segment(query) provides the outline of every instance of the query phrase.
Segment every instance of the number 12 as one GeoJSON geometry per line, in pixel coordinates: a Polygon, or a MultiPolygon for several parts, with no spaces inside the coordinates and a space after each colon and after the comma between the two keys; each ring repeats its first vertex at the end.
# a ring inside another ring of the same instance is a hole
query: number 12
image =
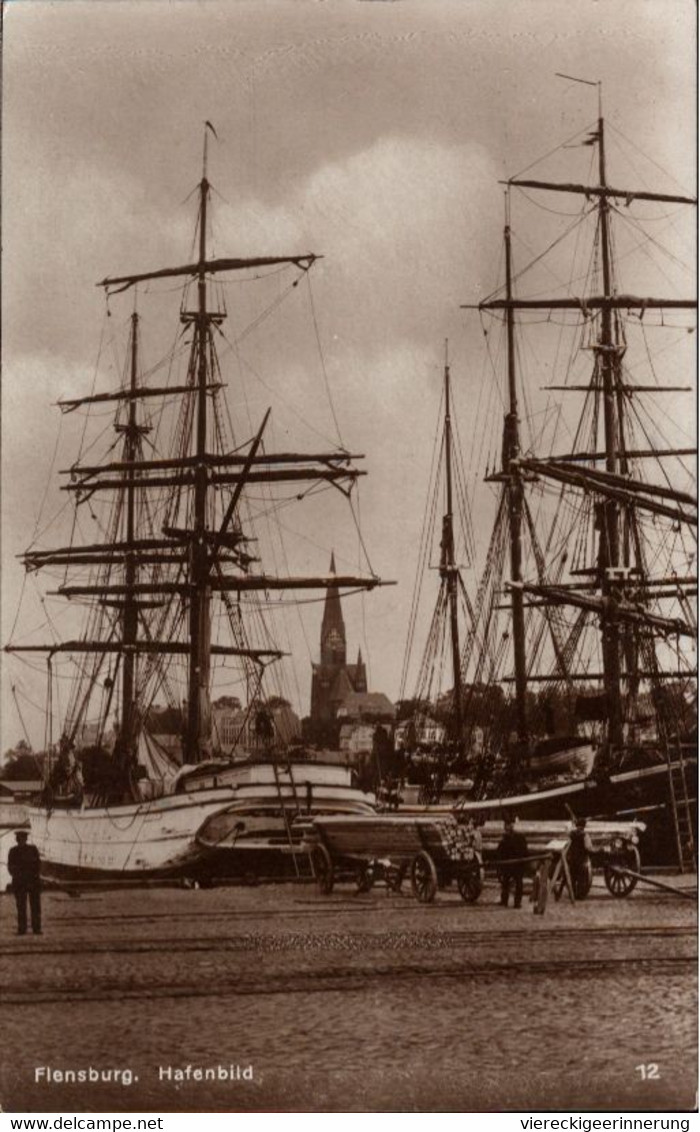
{"type": "Polygon", "coordinates": [[[635,1071],[639,1073],[642,1080],[656,1080],[660,1079],[660,1075],[658,1065],[655,1063],[639,1064],[635,1067],[635,1071]]]}

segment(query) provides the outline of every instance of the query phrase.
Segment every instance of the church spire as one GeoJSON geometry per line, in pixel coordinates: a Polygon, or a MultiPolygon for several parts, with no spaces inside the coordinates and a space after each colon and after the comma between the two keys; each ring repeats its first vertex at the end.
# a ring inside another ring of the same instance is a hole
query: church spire
{"type": "Polygon", "coordinates": [[[355,680],[354,678],[355,691],[359,693],[366,693],[368,689],[367,686],[367,676],[365,667],[362,656],[361,647],[358,647],[357,662],[355,668],[355,680]]]}
{"type": "MultiPolygon", "coordinates": [[[[345,628],[340,601],[340,596],[337,586],[331,585],[327,591],[321,630],[321,664],[342,666],[346,665],[346,641],[345,628]]],[[[330,574],[335,576],[336,572],[334,553],[331,553],[330,574]]]]}

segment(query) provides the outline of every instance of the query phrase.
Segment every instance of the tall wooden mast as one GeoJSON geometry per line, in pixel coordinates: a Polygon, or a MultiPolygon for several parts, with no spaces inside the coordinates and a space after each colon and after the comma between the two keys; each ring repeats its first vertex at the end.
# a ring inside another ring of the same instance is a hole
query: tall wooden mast
{"type": "MultiPolygon", "coordinates": [[[[135,735],[135,675],[136,657],[133,647],[137,642],[138,620],[138,606],[134,593],[137,569],[135,544],[136,534],[136,494],[135,479],[136,473],[133,468],[129,475],[126,490],[126,514],[124,579],[126,588],[123,606],[123,628],[122,695],[119,746],[123,758],[128,758],[132,752],[135,735]]],[[[124,430],[124,460],[135,465],[141,452],[140,440],[141,430],[137,422],[137,405],[136,394],[138,379],[138,315],[135,310],[131,318],[130,376],[129,389],[132,395],[128,403],[128,418],[124,430]]]]}
{"type": "Polygon", "coordinates": [[[190,549],[190,576],[191,590],[189,615],[190,645],[189,688],[185,743],[185,759],[196,762],[209,749],[211,725],[209,694],[211,628],[210,615],[211,593],[209,582],[209,550],[206,539],[208,472],[205,460],[207,452],[207,361],[210,331],[210,314],[207,309],[206,256],[207,204],[209,188],[206,173],[206,155],[207,137],[205,128],[203,176],[200,185],[199,228],[199,258],[197,268],[197,285],[198,305],[195,324],[192,371],[196,373],[196,425],[194,485],[194,510],[190,549]]]}
{"type": "Polygon", "coordinates": [[[506,296],[508,305],[506,309],[508,393],[508,411],[504,423],[502,463],[507,482],[511,580],[511,599],[516,715],[516,727],[520,748],[524,747],[528,740],[527,712],[526,708],[527,678],[524,609],[522,583],[522,537],[523,491],[522,477],[517,462],[520,455],[520,444],[516,373],[512,271],[511,232],[507,197],[507,210],[505,232],[506,296]]]}
{"type": "MultiPolygon", "coordinates": [[[[619,578],[620,556],[620,526],[618,501],[608,498],[601,506],[601,519],[599,563],[601,591],[609,610],[602,619],[602,654],[608,721],[608,741],[611,751],[619,751],[623,744],[623,718],[621,688],[620,629],[615,613],[616,602],[621,595],[619,578]]],[[[616,476],[620,469],[618,454],[622,448],[617,410],[617,390],[622,346],[616,341],[612,308],[607,304],[602,307],[599,341],[596,350],[602,379],[604,419],[604,441],[606,457],[606,472],[616,476]]],[[[613,297],[613,283],[611,266],[608,197],[603,191],[598,199],[603,295],[607,300],[613,297]]],[[[599,183],[603,190],[607,189],[605,160],[604,121],[601,113],[598,123],[599,183]]]]}
{"type": "Polygon", "coordinates": [[[462,690],[458,614],[458,568],[455,561],[454,524],[453,517],[452,452],[452,434],[450,392],[450,374],[446,342],[445,351],[444,382],[445,410],[444,433],[446,488],[446,511],[443,520],[441,551],[440,574],[446,585],[449,605],[453,678],[453,686],[452,739],[459,744],[462,734],[462,690]]]}

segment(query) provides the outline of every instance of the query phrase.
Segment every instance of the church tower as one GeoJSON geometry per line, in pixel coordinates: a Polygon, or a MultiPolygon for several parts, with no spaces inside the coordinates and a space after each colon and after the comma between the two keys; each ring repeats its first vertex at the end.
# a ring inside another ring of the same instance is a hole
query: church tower
{"type": "MultiPolygon", "coordinates": [[[[353,692],[366,692],[367,688],[365,665],[359,652],[357,665],[348,664],[345,626],[341,608],[340,595],[337,586],[331,585],[327,590],[321,627],[320,642],[320,663],[312,663],[311,714],[312,722],[326,724],[335,720],[338,707],[353,692]]],[[[336,576],[335,560],[332,554],[330,565],[330,576],[336,576]]]]}
{"type": "MultiPolygon", "coordinates": [[[[321,630],[321,667],[343,667],[347,663],[345,627],[340,602],[340,597],[337,587],[331,586],[327,591],[321,630]]],[[[330,565],[330,575],[336,575],[334,556],[332,553],[330,565]]]]}

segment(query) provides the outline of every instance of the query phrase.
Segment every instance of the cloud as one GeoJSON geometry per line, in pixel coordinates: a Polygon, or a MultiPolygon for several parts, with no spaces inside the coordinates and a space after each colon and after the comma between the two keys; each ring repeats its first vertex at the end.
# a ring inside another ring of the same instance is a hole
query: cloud
{"type": "MultiPolygon", "coordinates": [[[[439,402],[444,337],[450,337],[456,393],[471,390],[471,350],[479,328],[458,307],[494,287],[503,216],[497,178],[516,171],[596,117],[595,92],[559,85],[555,70],[603,78],[607,117],[684,182],[693,181],[692,115],[684,112],[695,75],[694,8],[680,3],[670,20],[666,0],[605,5],[564,0],[494,4],[488,0],[441,0],[440,4],[269,3],[89,4],[10,4],[5,22],[3,152],[3,316],[4,554],[11,555],[28,543],[55,441],[58,412],[45,408],[61,394],[89,392],[101,326],[107,328],[99,388],[111,388],[118,374],[131,295],[113,301],[109,323],[96,281],[106,275],[185,262],[191,246],[196,201],[183,202],[200,174],[202,122],[212,119],[222,142],[211,147],[210,179],[228,202],[212,197],[217,252],[247,254],[315,251],[325,256],[310,273],[314,313],[305,281],[239,347],[225,354],[227,395],[244,437],[272,403],[274,439],[310,449],[335,434],[312,318],[315,313],[328,381],[345,442],[366,454],[370,476],[361,486],[364,531],[375,568],[403,584],[367,597],[376,686],[392,694],[409,603],[416,541],[439,402]]],[[[291,277],[283,272],[264,283],[262,301],[244,283],[226,285],[231,340],[279,296],[291,277]]],[[[331,527],[324,508],[312,506],[304,523],[310,569],[326,562],[317,545],[334,541],[340,558],[356,562],[353,528],[331,527]]],[[[152,362],[171,343],[172,323],[162,311],[178,297],[163,289],[139,304],[144,313],[144,354],[152,362]]],[[[6,610],[14,604],[14,580],[22,577],[13,561],[5,570],[6,610]]],[[[361,635],[360,604],[349,602],[346,614],[354,643],[361,635]]],[[[74,437],[79,418],[63,421],[63,438],[74,437]]],[[[66,467],[76,453],[61,449],[60,466],[66,467]]]]}
{"type": "Polygon", "coordinates": [[[439,341],[451,307],[456,310],[468,284],[486,267],[490,254],[485,236],[491,216],[494,239],[501,219],[492,193],[497,174],[486,150],[476,144],[449,145],[420,138],[393,136],[379,138],[370,147],[343,159],[322,164],[292,190],[284,201],[272,207],[250,197],[218,211],[217,230],[235,233],[235,246],[245,254],[312,249],[325,257],[315,270],[324,292],[324,307],[332,311],[332,335],[363,355],[384,351],[392,340],[439,341]]]}
{"type": "MultiPolygon", "coordinates": [[[[159,262],[175,248],[186,249],[192,236],[188,215],[159,211],[143,180],[127,170],[107,173],[96,166],[86,170],[65,159],[58,167],[40,165],[32,179],[19,187],[16,167],[6,186],[4,270],[13,284],[5,289],[5,357],[11,359],[26,352],[79,361],[94,352],[95,331],[104,310],[104,296],[95,286],[100,278],[159,262]]],[[[12,379],[11,367],[5,374],[8,385],[12,379]]]]}

